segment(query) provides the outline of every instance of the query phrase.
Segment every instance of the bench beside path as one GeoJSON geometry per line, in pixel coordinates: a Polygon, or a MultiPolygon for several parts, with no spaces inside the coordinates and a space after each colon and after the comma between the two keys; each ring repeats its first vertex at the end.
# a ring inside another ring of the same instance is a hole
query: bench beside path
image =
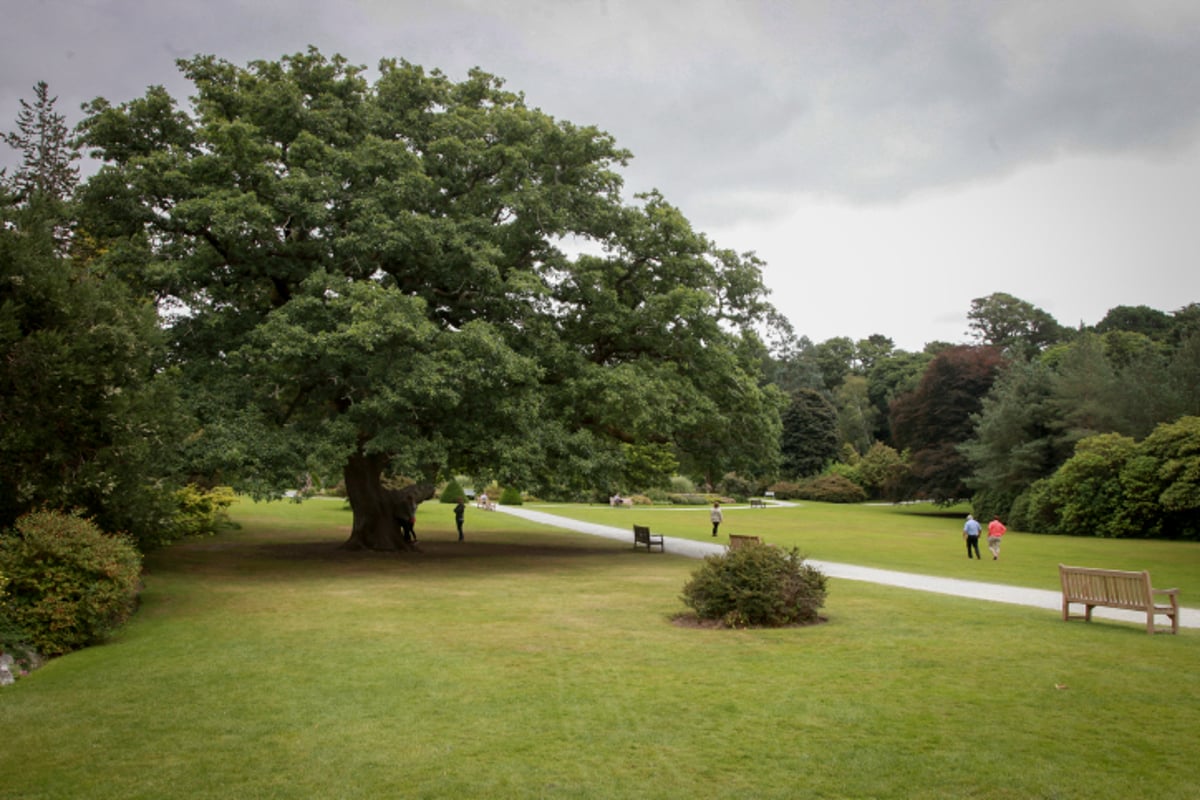
{"type": "MultiPolygon", "coordinates": [[[[1047,609],[1062,613],[1062,591],[1043,590],[1007,585],[925,575],[811,559],[805,559],[829,577],[873,583],[926,592],[1047,609]]],[[[575,520],[550,513],[517,506],[498,506],[498,511],[550,526],[629,543],[631,539],[631,529],[575,520]]],[[[664,536],[664,549],[666,553],[696,558],[726,552],[725,544],[664,536]]],[[[1145,614],[1121,609],[1095,608],[1092,617],[1145,624],[1145,614]]],[[[1181,607],[1179,611],[1179,627],[1184,628],[1200,628],[1200,609],[1181,607]]]]}

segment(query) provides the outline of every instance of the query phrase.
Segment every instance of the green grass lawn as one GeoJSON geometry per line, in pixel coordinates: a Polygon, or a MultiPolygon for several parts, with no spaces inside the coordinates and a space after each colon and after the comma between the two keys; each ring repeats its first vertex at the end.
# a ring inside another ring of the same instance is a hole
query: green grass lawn
{"type": "MultiPolygon", "coordinates": [[[[1112,569],[1149,570],[1155,587],[1179,587],[1184,605],[1200,605],[1200,543],[1103,539],[1040,535],[1011,531],[1002,538],[1001,560],[993,563],[984,538],[979,545],[986,561],[967,560],[961,531],[968,507],[937,508],[931,505],[845,505],[805,502],[792,507],[756,509],[741,506],[725,507],[718,542],[726,542],[728,533],[759,535],[769,543],[795,547],[812,559],[1054,590],[1059,590],[1058,563],[1112,569]]],[[[602,506],[540,504],[529,507],[581,520],[631,529],[633,524],[648,525],[654,533],[712,542],[707,507],[658,506],[625,508],[602,506]]]]}
{"type": "MultiPolygon", "coordinates": [[[[628,544],[548,529],[502,514],[468,510],[466,543],[454,542],[451,507],[425,503],[418,517],[422,554],[349,553],[336,548],[348,535],[350,515],[335,501],[240,505],[234,511],[243,529],[173,547],[149,557],[142,608],[110,643],[60,658],[0,693],[0,798],[688,798],[1196,798],[1200,791],[1194,760],[1200,720],[1200,635],[1147,636],[1138,625],[1108,622],[1066,624],[1053,612],[832,580],[825,624],[803,629],[734,631],[685,629],[670,622],[695,560],[633,552],[628,544]]],[[[954,519],[821,506],[813,533],[796,530],[797,542],[815,557],[932,572],[947,547],[945,570],[958,570],[954,519]],[[930,564],[883,537],[921,542],[925,531],[930,564]],[[885,563],[890,552],[913,563],[885,563]]],[[[1031,553],[1057,559],[1032,536],[1013,536],[1000,562],[969,565],[1020,572],[1031,553]]],[[[727,530],[781,524],[789,512],[729,512],[727,530]]],[[[1113,543],[1078,541],[1075,562],[1103,565],[1113,543]]],[[[691,526],[686,512],[660,513],[648,523],[672,536],[691,526]]],[[[1154,549],[1194,562],[1194,547],[1154,544],[1154,549]]]]}

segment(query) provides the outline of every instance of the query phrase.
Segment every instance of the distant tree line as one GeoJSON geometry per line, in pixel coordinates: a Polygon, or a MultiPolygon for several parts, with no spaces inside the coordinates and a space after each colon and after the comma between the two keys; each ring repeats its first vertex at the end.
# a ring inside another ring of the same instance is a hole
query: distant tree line
{"type": "Polygon", "coordinates": [[[1000,292],[974,300],[966,315],[971,343],[932,342],[919,352],[900,351],[886,335],[810,342],[768,305],[757,259],[717,248],[656,192],[625,204],[617,169],[629,156],[601,131],[552,120],[481,71],[458,83],[408,63],[386,61],[375,85],[342,59],[312,52],[241,68],[208,56],[179,62],[198,92],[185,110],[159,87],[119,107],[97,99],[73,132],[41,83],[4,140],[23,160],[0,180],[0,530],[33,508],[79,509],[107,531],[128,531],[144,549],[214,527],[224,485],[265,497],[306,483],[346,485],[356,512],[351,544],[396,547],[383,483],[397,476],[433,483],[461,474],[568,501],[666,489],[680,475],[713,494],[806,491],[825,499],[971,501],[980,513],[1001,513],[1016,527],[1055,533],[1199,538],[1200,483],[1194,418],[1200,415],[1200,304],[1167,311],[1119,305],[1093,327],[1067,328],[1026,301],[1000,292]],[[85,147],[103,166],[79,183],[77,160],[85,147]],[[567,255],[566,240],[591,241],[600,254],[567,255]]]}
{"type": "Polygon", "coordinates": [[[1085,535],[1200,538],[1200,439],[1196,435],[1196,418],[1200,413],[1200,304],[1190,303],[1170,313],[1142,306],[1117,306],[1094,326],[1063,327],[1046,312],[1009,294],[997,293],[973,301],[967,317],[972,344],[931,343],[920,354],[896,350],[882,334],[857,342],[842,337],[815,344],[801,337],[773,366],[773,377],[792,399],[783,417],[782,462],[793,478],[829,471],[855,480],[868,496],[893,500],[919,498],[945,503],[970,500],[979,515],[999,514],[1019,529],[1085,535]]]}

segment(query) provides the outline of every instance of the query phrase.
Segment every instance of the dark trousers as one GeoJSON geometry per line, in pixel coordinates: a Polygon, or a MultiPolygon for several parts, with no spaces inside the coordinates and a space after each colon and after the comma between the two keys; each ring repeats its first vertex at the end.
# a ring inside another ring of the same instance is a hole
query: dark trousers
{"type": "Polygon", "coordinates": [[[973,550],[976,557],[981,559],[979,548],[979,536],[967,536],[966,539],[968,556],[970,559],[973,550]]]}
{"type": "Polygon", "coordinates": [[[458,535],[458,540],[463,540],[464,537],[463,532],[463,528],[464,520],[461,518],[456,518],[456,524],[458,535]]]}
{"type": "Polygon", "coordinates": [[[405,541],[411,541],[416,542],[416,538],[413,521],[411,518],[407,519],[403,518],[396,518],[397,523],[400,527],[405,541]]]}

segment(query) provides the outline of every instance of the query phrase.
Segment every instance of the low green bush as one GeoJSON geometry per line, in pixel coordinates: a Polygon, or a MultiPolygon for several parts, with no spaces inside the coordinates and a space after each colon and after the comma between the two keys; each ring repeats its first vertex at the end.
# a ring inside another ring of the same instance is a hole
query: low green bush
{"type": "Polygon", "coordinates": [[[726,505],[731,504],[735,502],[734,498],[721,495],[689,493],[683,494],[671,494],[667,497],[670,503],[676,505],[710,505],[715,502],[719,502],[726,505]]]}
{"type": "Polygon", "coordinates": [[[677,494],[690,494],[695,492],[695,483],[685,476],[675,475],[670,480],[670,487],[669,492],[677,494]]]}
{"type": "Polygon", "coordinates": [[[60,655],[103,640],[134,611],[140,584],[141,557],[135,546],[123,537],[105,535],[93,522],[77,515],[53,511],[38,511],[18,517],[13,529],[0,534],[0,571],[9,579],[4,594],[4,611],[10,624],[27,636],[28,643],[45,656],[60,655]]]}
{"type": "Polygon", "coordinates": [[[17,672],[29,669],[33,660],[37,656],[29,642],[29,635],[17,625],[11,617],[6,599],[6,588],[10,581],[4,573],[0,570],[0,653],[11,655],[14,659],[18,668],[17,672]]]}
{"type": "Polygon", "coordinates": [[[838,474],[824,474],[802,482],[796,495],[796,499],[836,503],[858,503],[863,502],[868,498],[863,488],[845,476],[838,474]]]}
{"type": "Polygon", "coordinates": [[[776,499],[781,500],[786,500],[801,499],[802,487],[799,483],[788,481],[780,481],[771,485],[768,490],[773,492],[776,499]]]}
{"type": "Polygon", "coordinates": [[[758,482],[751,479],[745,478],[731,472],[724,476],[719,486],[720,490],[723,494],[743,500],[760,493],[761,488],[758,482]]]}
{"type": "Polygon", "coordinates": [[[670,496],[668,492],[662,489],[653,488],[646,491],[643,496],[647,498],[651,504],[666,504],[670,503],[670,496]]]}
{"type": "Polygon", "coordinates": [[[499,501],[500,505],[518,506],[523,504],[523,498],[521,492],[516,487],[508,486],[502,492],[499,501]]]}
{"type": "Polygon", "coordinates": [[[701,620],[718,621],[728,627],[764,626],[773,627],[817,622],[827,594],[827,578],[820,570],[805,562],[796,549],[787,550],[760,544],[748,544],[721,555],[707,556],[702,566],[683,587],[682,599],[701,620]]]}
{"type": "Polygon", "coordinates": [[[174,538],[182,537],[212,535],[216,533],[222,528],[233,527],[227,511],[236,499],[236,495],[232,487],[222,486],[205,489],[193,484],[189,484],[174,492],[174,498],[177,509],[173,520],[174,538]]]}
{"type": "Polygon", "coordinates": [[[462,487],[457,480],[451,479],[443,490],[439,498],[439,502],[443,504],[456,504],[460,498],[465,498],[465,493],[462,487]]]}

